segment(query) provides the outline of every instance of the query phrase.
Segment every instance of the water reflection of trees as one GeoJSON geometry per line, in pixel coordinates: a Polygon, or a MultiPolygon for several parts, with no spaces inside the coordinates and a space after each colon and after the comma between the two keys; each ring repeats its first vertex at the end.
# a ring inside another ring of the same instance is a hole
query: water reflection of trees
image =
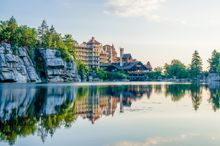
{"type": "Polygon", "coordinates": [[[194,110],[198,110],[200,103],[201,105],[202,99],[202,90],[204,87],[204,86],[196,84],[172,84],[170,85],[165,85],[165,94],[166,96],[170,96],[172,100],[172,101],[177,102],[181,100],[182,98],[186,97],[186,93],[189,97],[191,97],[194,110]]]}
{"type": "Polygon", "coordinates": [[[212,105],[213,110],[216,111],[220,108],[220,86],[217,86],[213,88],[210,88],[210,96],[209,101],[212,105]]]}
{"type": "Polygon", "coordinates": [[[202,99],[202,89],[200,85],[196,84],[192,84],[191,86],[190,84],[190,92],[192,100],[193,106],[193,108],[197,111],[199,107],[200,103],[201,105],[202,99]]]}
{"type": "MultiPolygon", "coordinates": [[[[79,117],[87,119],[93,123],[103,116],[113,116],[118,106],[120,106],[120,109],[123,113],[123,106],[132,106],[132,103],[144,97],[151,99],[152,93],[165,95],[166,97],[170,97],[173,102],[177,102],[186,97],[191,97],[193,108],[197,111],[202,101],[202,91],[207,88],[204,86],[193,84],[171,84],[169,85],[137,85],[105,86],[83,86],[79,87],[63,86],[33,86],[22,88],[18,88],[14,89],[6,87],[0,87],[0,140],[9,142],[10,144],[14,144],[18,136],[21,137],[25,137],[32,134],[36,134],[41,137],[43,142],[45,141],[48,135],[53,136],[57,129],[64,127],[71,127],[74,122],[79,117]]],[[[220,88],[212,88],[210,91],[211,95],[209,100],[212,104],[214,110],[220,109],[220,88]]]]}
{"type": "Polygon", "coordinates": [[[185,96],[187,88],[188,90],[189,88],[190,87],[186,84],[173,84],[169,85],[165,85],[165,96],[171,96],[172,101],[176,102],[177,101],[178,101],[185,96]]]}

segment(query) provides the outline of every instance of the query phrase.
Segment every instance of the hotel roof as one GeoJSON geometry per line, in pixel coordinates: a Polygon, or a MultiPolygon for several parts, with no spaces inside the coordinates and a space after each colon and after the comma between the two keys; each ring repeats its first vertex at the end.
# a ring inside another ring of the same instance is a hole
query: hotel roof
{"type": "Polygon", "coordinates": [[[89,42],[86,43],[89,45],[100,45],[101,43],[94,39],[96,38],[92,37],[91,41],[90,39],[89,42]]]}

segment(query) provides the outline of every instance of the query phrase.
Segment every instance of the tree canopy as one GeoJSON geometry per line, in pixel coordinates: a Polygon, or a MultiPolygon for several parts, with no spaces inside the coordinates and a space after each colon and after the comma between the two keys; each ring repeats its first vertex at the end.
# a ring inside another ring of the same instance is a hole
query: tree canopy
{"type": "Polygon", "coordinates": [[[76,58],[75,56],[76,40],[75,42],[71,35],[64,35],[64,37],[59,33],[56,31],[53,25],[50,28],[47,24],[45,20],[43,20],[42,24],[37,28],[39,29],[32,28],[25,25],[19,25],[14,17],[12,17],[8,20],[0,22],[0,40],[1,44],[3,42],[11,44],[12,48],[15,53],[18,47],[26,47],[29,51],[34,48],[47,48],[56,49],[60,50],[61,54],[61,56],[64,60],[68,61],[72,60],[76,58]]]}
{"type": "Polygon", "coordinates": [[[169,78],[179,78],[177,79],[187,78],[188,76],[188,69],[186,67],[181,61],[177,60],[175,60],[175,59],[171,61],[171,64],[165,64],[164,68],[165,70],[165,75],[169,78]]]}

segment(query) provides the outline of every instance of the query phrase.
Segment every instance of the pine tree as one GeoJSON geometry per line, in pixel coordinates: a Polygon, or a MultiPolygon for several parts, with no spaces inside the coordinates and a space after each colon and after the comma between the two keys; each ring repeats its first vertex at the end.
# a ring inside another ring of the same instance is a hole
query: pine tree
{"type": "Polygon", "coordinates": [[[45,20],[43,20],[41,25],[42,26],[38,27],[38,38],[40,42],[41,45],[42,43],[42,41],[45,34],[46,36],[46,34],[49,30],[48,31],[48,26],[45,20]]]}
{"type": "Polygon", "coordinates": [[[210,59],[208,61],[210,65],[209,68],[210,68],[209,72],[214,72],[214,73],[218,72],[219,68],[219,63],[220,65],[219,61],[220,63],[220,53],[218,51],[214,50],[212,53],[212,55],[210,59]]]}
{"type": "Polygon", "coordinates": [[[192,62],[191,60],[190,71],[192,79],[193,78],[197,78],[200,74],[201,76],[202,68],[202,60],[200,56],[199,55],[198,51],[195,51],[192,56],[192,62]]]}

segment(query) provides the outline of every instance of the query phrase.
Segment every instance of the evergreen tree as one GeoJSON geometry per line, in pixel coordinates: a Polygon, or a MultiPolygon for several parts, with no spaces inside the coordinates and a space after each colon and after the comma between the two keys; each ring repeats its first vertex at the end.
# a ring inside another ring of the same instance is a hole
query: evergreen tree
{"type": "Polygon", "coordinates": [[[7,21],[1,22],[0,25],[1,26],[0,29],[0,42],[4,42],[9,43],[13,46],[11,47],[15,47],[18,43],[18,41],[17,37],[18,39],[17,31],[18,25],[15,18],[13,16],[7,21]]]}
{"type": "Polygon", "coordinates": [[[54,33],[55,35],[56,31],[53,25],[52,25],[49,30],[53,35],[54,33]]]}
{"type": "Polygon", "coordinates": [[[68,34],[64,36],[64,42],[68,49],[68,51],[70,54],[70,56],[71,54],[76,61],[76,42],[73,40],[72,35],[68,34]]]}
{"type": "Polygon", "coordinates": [[[38,38],[40,42],[41,45],[43,38],[44,34],[45,36],[46,34],[49,30],[48,31],[48,26],[45,20],[43,20],[41,25],[42,26],[38,27],[38,38]]]}
{"type": "Polygon", "coordinates": [[[190,66],[190,71],[192,79],[193,78],[197,78],[200,74],[201,76],[202,68],[202,60],[200,56],[199,55],[198,51],[195,51],[192,56],[192,60],[190,66]]]}
{"type": "Polygon", "coordinates": [[[214,73],[218,72],[218,68],[220,60],[220,53],[215,50],[212,52],[212,55],[210,59],[208,61],[210,65],[209,68],[210,68],[209,72],[214,72],[214,73]]]}

